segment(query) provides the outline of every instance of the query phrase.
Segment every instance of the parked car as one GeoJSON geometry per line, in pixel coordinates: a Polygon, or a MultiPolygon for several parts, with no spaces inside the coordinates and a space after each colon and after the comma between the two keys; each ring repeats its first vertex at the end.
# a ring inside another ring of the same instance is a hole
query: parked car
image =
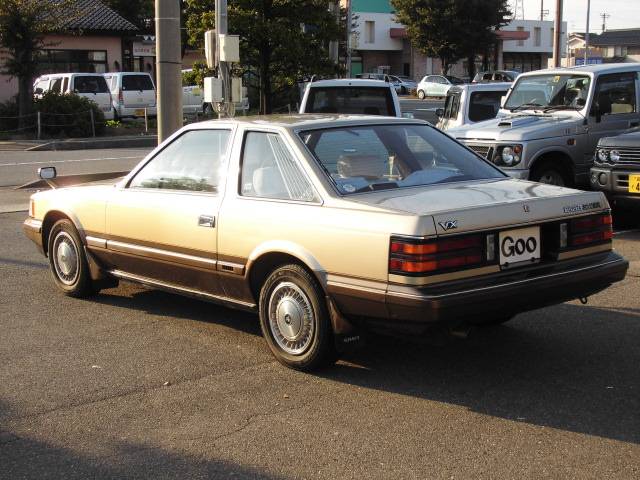
{"type": "Polygon", "coordinates": [[[640,64],[636,63],[592,65],[525,73],[518,77],[496,119],[452,129],[447,132],[464,143],[479,154],[493,162],[513,177],[560,185],[589,185],[589,173],[598,141],[603,137],[615,135],[640,124],[640,64]]]}
{"type": "Polygon", "coordinates": [[[43,75],[37,78],[34,83],[34,97],[38,98],[48,91],[64,94],[73,93],[86,98],[96,103],[103,113],[106,120],[113,119],[113,111],[111,107],[112,100],[110,92],[105,80],[101,74],[81,73],[59,73],[53,74],[43,75]]]}
{"type": "Polygon", "coordinates": [[[389,75],[389,77],[396,89],[396,92],[400,94],[408,94],[412,92],[417,90],[417,82],[407,77],[401,76],[389,75]]]}
{"type": "Polygon", "coordinates": [[[417,94],[418,98],[423,99],[428,96],[444,97],[453,85],[460,85],[464,84],[464,81],[456,77],[439,75],[429,75],[422,78],[422,79],[417,86],[417,94]]]}
{"type": "Polygon", "coordinates": [[[592,189],[604,191],[612,202],[618,205],[640,205],[640,128],[635,128],[617,136],[600,138],[594,159],[594,164],[590,172],[590,182],[592,189]]]}
{"type": "Polygon", "coordinates": [[[309,82],[306,86],[298,113],[327,113],[360,114],[391,116],[402,117],[399,100],[395,89],[392,84],[378,80],[358,79],[334,79],[330,80],[322,80],[309,82]]]}
{"type": "Polygon", "coordinates": [[[115,118],[137,118],[144,117],[146,108],[146,116],[156,116],[157,112],[156,101],[156,89],[152,78],[150,74],[143,72],[113,72],[103,74],[112,94],[113,102],[112,108],[114,112],[115,118]]]}
{"type": "MultiPolygon", "coordinates": [[[[48,256],[55,284],[66,294],[82,298],[124,280],[257,312],[265,340],[278,361],[305,371],[333,361],[337,350],[358,341],[365,330],[395,331],[413,336],[426,333],[431,327],[503,323],[519,312],[594,294],[624,278],[629,263],[613,251],[610,209],[603,194],[514,180],[424,121],[371,116],[301,115],[228,119],[190,124],[167,139],[116,185],[92,185],[43,191],[32,195],[24,232],[48,256]]],[[[45,167],[40,175],[55,183],[55,170],[45,167]]]]}
{"type": "Polygon", "coordinates": [[[449,89],[445,101],[445,107],[435,110],[438,117],[437,128],[444,131],[453,128],[495,118],[499,112],[502,98],[506,95],[511,85],[510,83],[488,83],[484,84],[473,84],[454,86],[449,89]]]}
{"type": "Polygon", "coordinates": [[[507,82],[511,83],[515,81],[520,74],[520,73],[516,71],[501,70],[492,71],[480,72],[475,75],[471,83],[494,82],[507,82]]]}

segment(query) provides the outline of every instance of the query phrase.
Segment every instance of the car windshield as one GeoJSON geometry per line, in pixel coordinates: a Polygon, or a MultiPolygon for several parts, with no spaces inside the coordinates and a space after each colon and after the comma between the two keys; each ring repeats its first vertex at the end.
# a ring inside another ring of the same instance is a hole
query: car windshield
{"type": "Polygon", "coordinates": [[[578,110],[583,108],[586,103],[591,80],[589,76],[570,74],[543,74],[531,76],[520,77],[507,100],[504,108],[514,111],[518,109],[531,109],[535,110],[556,109],[571,109],[578,110]]]}
{"type": "Polygon", "coordinates": [[[362,192],[481,179],[505,178],[503,173],[443,133],[430,126],[417,124],[388,124],[345,127],[300,132],[301,139],[342,194],[352,194],[362,192]]]}
{"type": "Polygon", "coordinates": [[[314,87],[310,88],[309,95],[307,102],[306,113],[330,113],[359,114],[395,116],[396,114],[390,88],[388,86],[374,87],[314,87]]]}

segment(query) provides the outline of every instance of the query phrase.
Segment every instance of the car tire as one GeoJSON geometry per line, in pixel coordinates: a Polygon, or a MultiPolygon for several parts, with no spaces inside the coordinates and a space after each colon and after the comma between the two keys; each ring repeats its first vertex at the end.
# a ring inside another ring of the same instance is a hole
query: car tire
{"type": "Polygon", "coordinates": [[[532,171],[530,177],[531,180],[542,183],[559,186],[571,186],[571,181],[565,169],[552,162],[546,161],[535,167],[532,171]]]}
{"type": "Polygon", "coordinates": [[[310,371],[334,363],[336,359],[334,339],[324,293],[313,276],[302,265],[290,264],[279,267],[271,273],[262,286],[259,299],[259,314],[262,333],[271,351],[278,361],[288,367],[303,371],[310,371]]]}
{"type": "Polygon", "coordinates": [[[426,97],[425,92],[422,90],[418,90],[417,94],[418,98],[422,100],[423,99],[426,97]]]}
{"type": "Polygon", "coordinates": [[[400,90],[400,94],[402,95],[406,95],[407,94],[407,90],[406,87],[402,86],[400,90]]]}
{"type": "Polygon", "coordinates": [[[51,271],[56,284],[66,295],[78,298],[87,297],[99,292],[91,279],[90,273],[82,242],[76,229],[70,220],[63,219],[56,222],[51,229],[48,239],[48,254],[51,271]]]}

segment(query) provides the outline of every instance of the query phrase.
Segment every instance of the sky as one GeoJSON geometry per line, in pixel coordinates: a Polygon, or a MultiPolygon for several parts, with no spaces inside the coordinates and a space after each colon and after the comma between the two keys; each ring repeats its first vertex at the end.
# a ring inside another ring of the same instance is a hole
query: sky
{"type": "MultiPolygon", "coordinates": [[[[607,29],[632,28],[640,28],[640,0],[591,0],[590,19],[590,32],[601,33],[602,19],[599,14],[606,12],[611,16],[606,20],[607,29]]],[[[564,19],[567,23],[569,32],[576,31],[585,32],[586,22],[587,0],[564,0],[563,13],[564,19]]],[[[523,0],[525,19],[539,19],[541,2],[544,2],[544,10],[549,10],[549,14],[545,19],[554,21],[556,0],[523,0]]],[[[515,0],[510,0],[511,6],[515,5],[515,0]]]]}

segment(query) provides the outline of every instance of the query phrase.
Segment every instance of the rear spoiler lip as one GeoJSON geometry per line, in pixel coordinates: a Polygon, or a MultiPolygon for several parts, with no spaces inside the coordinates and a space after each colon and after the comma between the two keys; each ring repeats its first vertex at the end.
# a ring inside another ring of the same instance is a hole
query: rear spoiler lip
{"type": "MultiPolygon", "coordinates": [[[[80,185],[103,180],[118,179],[127,175],[131,172],[129,171],[118,171],[116,172],[107,172],[83,174],[78,174],[58,176],[47,181],[54,184],[56,188],[61,188],[80,185]]],[[[15,188],[16,190],[23,189],[39,189],[50,188],[50,185],[45,180],[40,179],[21,185],[15,188]]]]}

